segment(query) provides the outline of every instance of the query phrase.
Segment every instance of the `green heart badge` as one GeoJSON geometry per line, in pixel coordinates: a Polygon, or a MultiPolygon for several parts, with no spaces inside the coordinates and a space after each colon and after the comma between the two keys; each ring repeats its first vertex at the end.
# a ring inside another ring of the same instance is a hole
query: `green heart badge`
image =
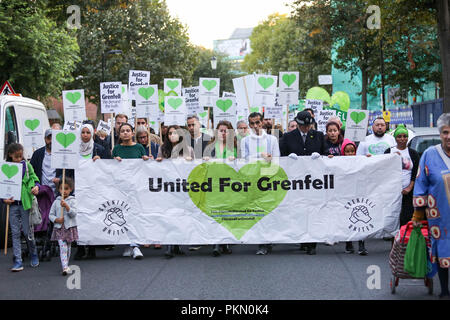
{"type": "Polygon", "coordinates": [[[73,143],[76,139],[76,138],[75,134],[72,133],[68,133],[66,134],[62,132],[61,132],[56,135],[56,140],[65,148],[66,148],[73,143]]]}
{"type": "Polygon", "coordinates": [[[258,80],[258,82],[264,90],[265,90],[270,87],[274,83],[274,79],[269,77],[267,78],[263,77],[259,77],[258,80]]]}
{"type": "Polygon", "coordinates": [[[170,89],[174,90],[177,86],[178,88],[179,82],[178,80],[177,80],[167,80],[167,85],[170,89]]]}
{"type": "Polygon", "coordinates": [[[354,124],[358,124],[366,118],[366,114],[363,112],[359,112],[355,111],[350,114],[351,119],[356,123],[354,124]]]}
{"type": "Polygon", "coordinates": [[[167,100],[168,104],[175,110],[181,106],[183,102],[182,98],[171,98],[167,100]]]}
{"type": "Polygon", "coordinates": [[[70,92],[66,94],[66,99],[70,101],[73,105],[74,104],[81,98],[81,93],[79,92],[70,92]]]}
{"type": "Polygon", "coordinates": [[[214,88],[215,88],[217,84],[216,80],[204,80],[203,79],[202,84],[208,91],[210,91],[214,88]]]}
{"type": "Polygon", "coordinates": [[[35,119],[31,120],[26,120],[25,122],[25,126],[31,130],[32,131],[33,131],[39,126],[40,122],[38,119],[35,119]]]}
{"type": "Polygon", "coordinates": [[[188,178],[189,186],[189,195],[193,203],[204,213],[220,224],[228,230],[239,240],[257,223],[267,215],[271,213],[283,201],[288,191],[282,189],[262,191],[258,186],[258,182],[265,187],[275,181],[282,181],[288,179],[287,175],[283,169],[277,165],[272,164],[273,167],[266,171],[275,172],[273,175],[262,175],[264,172],[263,168],[268,168],[271,164],[264,161],[259,161],[244,166],[237,172],[231,167],[224,163],[204,163],[194,168],[191,172],[188,178]],[[204,192],[200,190],[193,191],[195,185],[200,186],[209,184],[212,189],[208,192],[204,192]]]}
{"type": "Polygon", "coordinates": [[[138,94],[141,96],[146,100],[147,100],[151,97],[152,97],[155,91],[156,90],[152,87],[141,87],[140,89],[139,87],[138,94]]]}
{"type": "Polygon", "coordinates": [[[282,78],[282,81],[289,87],[294,83],[296,79],[296,75],[294,74],[284,74],[282,78]]]}
{"type": "Polygon", "coordinates": [[[1,170],[5,175],[9,179],[10,179],[15,176],[18,172],[19,170],[18,166],[14,165],[3,164],[1,168],[1,170]]]}
{"type": "Polygon", "coordinates": [[[231,99],[225,99],[227,100],[222,99],[218,99],[216,102],[216,106],[221,110],[224,112],[225,112],[231,107],[233,103],[231,99]]]}

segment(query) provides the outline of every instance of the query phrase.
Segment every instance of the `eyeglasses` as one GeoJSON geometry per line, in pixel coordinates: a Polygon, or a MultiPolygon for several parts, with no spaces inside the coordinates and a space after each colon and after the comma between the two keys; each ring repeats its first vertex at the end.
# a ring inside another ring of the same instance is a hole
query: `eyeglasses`
{"type": "Polygon", "coordinates": [[[139,136],[136,138],[141,139],[145,139],[148,137],[146,136],[139,136]]]}

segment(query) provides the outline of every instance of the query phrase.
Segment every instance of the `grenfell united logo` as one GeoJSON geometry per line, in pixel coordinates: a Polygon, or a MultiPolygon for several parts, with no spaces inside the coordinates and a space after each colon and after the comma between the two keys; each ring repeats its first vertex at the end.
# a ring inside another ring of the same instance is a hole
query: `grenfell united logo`
{"type": "Polygon", "coordinates": [[[129,205],[123,201],[119,200],[110,200],[100,205],[99,211],[105,214],[103,222],[105,226],[102,231],[110,235],[114,236],[118,236],[127,232],[128,232],[128,228],[126,227],[126,223],[125,217],[130,209],[129,205]]]}
{"type": "Polygon", "coordinates": [[[376,206],[373,202],[368,199],[362,198],[356,198],[346,203],[345,207],[350,213],[349,221],[350,221],[348,228],[353,231],[362,232],[368,232],[375,228],[374,227],[371,216],[370,215],[370,211],[376,206]]]}

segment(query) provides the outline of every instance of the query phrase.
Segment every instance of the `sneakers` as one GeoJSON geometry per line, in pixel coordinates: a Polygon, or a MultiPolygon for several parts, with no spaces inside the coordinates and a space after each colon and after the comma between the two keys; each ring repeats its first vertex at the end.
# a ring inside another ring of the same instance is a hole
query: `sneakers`
{"type": "Polygon", "coordinates": [[[63,269],[62,275],[65,276],[68,274],[70,274],[71,271],[69,267],[67,267],[63,269]]]}
{"type": "Polygon", "coordinates": [[[360,241],[359,243],[359,247],[358,254],[363,256],[368,255],[368,252],[365,247],[364,242],[365,241],[360,241]]]}
{"type": "Polygon", "coordinates": [[[134,247],[132,251],[133,259],[139,260],[143,258],[143,254],[142,253],[138,247],[134,247]]]}
{"type": "Polygon", "coordinates": [[[18,272],[23,270],[24,269],[22,263],[23,262],[18,262],[16,261],[11,269],[12,272],[18,272]]]}
{"type": "Polygon", "coordinates": [[[352,242],[347,242],[346,245],[345,249],[345,253],[349,254],[353,254],[354,252],[354,250],[352,242]]]}
{"type": "Polygon", "coordinates": [[[197,251],[202,248],[200,247],[202,246],[199,246],[193,245],[195,246],[190,246],[189,249],[189,251],[197,251]]]}
{"type": "Polygon", "coordinates": [[[123,257],[131,257],[133,253],[133,248],[128,246],[129,247],[126,247],[123,253],[123,257]]]}
{"type": "Polygon", "coordinates": [[[35,267],[39,266],[39,262],[38,255],[36,254],[31,254],[31,264],[30,262],[31,267],[35,267]]]}
{"type": "Polygon", "coordinates": [[[256,253],[256,255],[266,255],[268,254],[268,250],[266,246],[263,246],[259,247],[256,253]]]}

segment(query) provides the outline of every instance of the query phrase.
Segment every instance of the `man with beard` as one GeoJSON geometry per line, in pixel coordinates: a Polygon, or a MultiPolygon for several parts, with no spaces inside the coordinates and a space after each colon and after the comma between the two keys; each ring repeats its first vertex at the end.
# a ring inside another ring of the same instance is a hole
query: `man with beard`
{"type": "Polygon", "coordinates": [[[377,155],[384,154],[385,150],[392,147],[396,146],[396,142],[393,136],[386,134],[387,127],[385,120],[381,117],[377,117],[374,121],[372,126],[373,134],[366,137],[365,141],[361,142],[357,150],[357,155],[377,155]]]}

